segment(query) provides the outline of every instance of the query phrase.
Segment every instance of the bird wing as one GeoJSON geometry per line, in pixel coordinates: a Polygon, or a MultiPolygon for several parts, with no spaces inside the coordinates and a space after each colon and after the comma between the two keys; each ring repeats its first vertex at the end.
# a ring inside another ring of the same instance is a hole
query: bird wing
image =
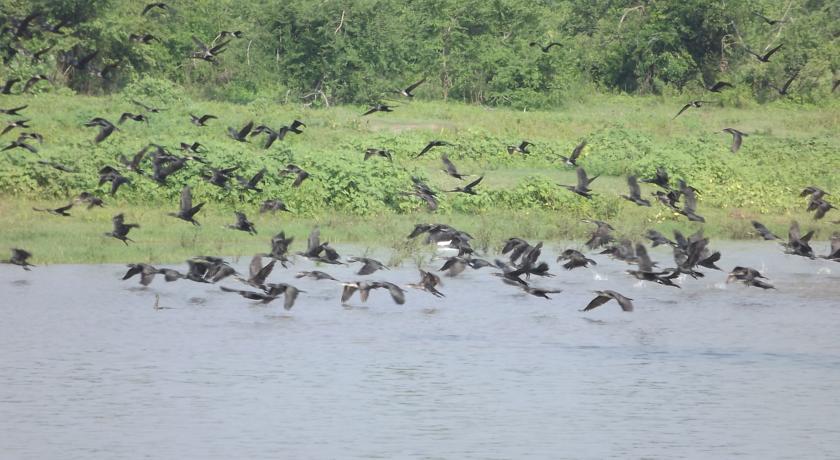
{"type": "Polygon", "coordinates": [[[715,92],[727,87],[733,87],[733,85],[727,82],[723,81],[720,81],[716,83],[709,89],[714,92],[715,92]]]}
{"type": "Polygon", "coordinates": [[[264,168],[263,168],[248,181],[248,185],[249,187],[253,187],[257,185],[263,178],[268,169],[264,168]]]}
{"type": "Polygon", "coordinates": [[[584,140],[576,146],[573,150],[570,159],[569,157],[569,161],[573,162],[577,160],[580,155],[587,144],[587,140],[584,140]]]}
{"type": "Polygon", "coordinates": [[[786,93],[793,80],[797,78],[799,71],[797,70],[785,83],[780,91],[786,93]]]}
{"type": "Polygon", "coordinates": [[[619,304],[624,312],[632,312],[634,309],[631,299],[628,298],[614,291],[610,291],[610,292],[619,304]]]}
{"type": "Polygon", "coordinates": [[[771,56],[784,46],[785,45],[781,44],[776,47],[768,51],[763,57],[764,60],[768,60],[771,56]]]}
{"type": "Polygon", "coordinates": [[[248,123],[237,133],[239,138],[245,138],[249,133],[253,127],[255,122],[251,121],[248,123]]]}
{"type": "Polygon", "coordinates": [[[578,188],[583,189],[587,189],[588,187],[589,181],[586,174],[585,170],[581,167],[577,167],[576,171],[578,188]]]}
{"type": "Polygon", "coordinates": [[[289,310],[293,307],[296,300],[300,291],[296,288],[290,285],[286,285],[284,293],[285,296],[284,301],[284,309],[289,310]]]}
{"type": "Polygon", "coordinates": [[[101,142],[111,135],[114,130],[114,126],[102,126],[99,132],[93,141],[97,144],[101,142]]]}
{"type": "Polygon", "coordinates": [[[426,77],[423,77],[422,79],[413,84],[409,86],[403,90],[407,93],[410,93],[419,86],[426,81],[426,77]]]}
{"type": "Polygon", "coordinates": [[[684,105],[682,109],[674,116],[674,120],[676,118],[689,108],[690,108],[692,104],[691,103],[687,103],[689,104],[684,105]]]}
{"type": "Polygon", "coordinates": [[[192,199],[191,190],[189,186],[183,186],[180,199],[180,208],[182,212],[188,212],[192,207],[192,199]]]}
{"type": "Polygon", "coordinates": [[[405,302],[405,294],[403,289],[396,285],[392,283],[388,282],[383,282],[382,285],[387,288],[394,302],[402,306],[405,302]]]}
{"type": "Polygon", "coordinates": [[[355,285],[345,284],[342,291],[341,302],[344,303],[348,301],[357,290],[358,289],[355,285]]]}
{"type": "Polygon", "coordinates": [[[376,112],[379,111],[379,106],[374,106],[364,113],[363,112],[362,116],[365,116],[376,112]]]}
{"type": "Polygon", "coordinates": [[[591,300],[588,304],[582,311],[588,311],[598,307],[604,304],[609,301],[611,297],[604,295],[599,295],[591,300]]]}
{"type": "MultiPolygon", "coordinates": [[[[271,261],[252,275],[252,282],[257,284],[262,285],[273,270],[276,262],[277,261],[272,259],[271,261]]],[[[253,266],[254,260],[252,260],[252,264],[251,271],[255,267],[253,266]]],[[[260,256],[254,256],[255,259],[260,256]]]]}
{"type": "Polygon", "coordinates": [[[484,176],[480,176],[479,178],[468,184],[465,188],[467,190],[471,189],[478,185],[483,179],[484,176]]]}
{"type": "Polygon", "coordinates": [[[683,206],[685,212],[692,212],[696,211],[697,202],[696,201],[696,196],[694,190],[687,186],[682,192],[684,196],[684,208],[683,206]]]}
{"type": "Polygon", "coordinates": [[[292,185],[294,187],[299,187],[305,179],[309,177],[309,173],[303,170],[300,170],[297,174],[296,178],[292,185]]]}
{"type": "Polygon", "coordinates": [[[200,123],[203,123],[211,119],[217,119],[218,117],[209,114],[205,114],[198,119],[200,123]]]}
{"type": "Polygon", "coordinates": [[[447,172],[450,176],[455,176],[459,175],[457,170],[454,164],[449,160],[448,155],[444,154],[440,157],[444,165],[447,172]]]}
{"type": "Polygon", "coordinates": [[[641,194],[640,187],[638,184],[637,177],[632,175],[627,177],[627,181],[630,193],[630,196],[636,198],[640,198],[641,194]]]}
{"type": "Polygon", "coordinates": [[[742,142],[742,133],[734,129],[729,131],[732,134],[733,138],[733,142],[731,146],[731,150],[734,154],[736,152],[740,149],[742,142]]]}
{"type": "Polygon", "coordinates": [[[643,272],[652,272],[653,264],[650,258],[644,245],[640,243],[637,243],[635,248],[638,261],[639,270],[643,272]]]}
{"type": "Polygon", "coordinates": [[[308,238],[307,247],[307,253],[310,254],[314,253],[314,251],[319,250],[316,248],[320,248],[320,229],[316,227],[311,232],[308,238]]]}

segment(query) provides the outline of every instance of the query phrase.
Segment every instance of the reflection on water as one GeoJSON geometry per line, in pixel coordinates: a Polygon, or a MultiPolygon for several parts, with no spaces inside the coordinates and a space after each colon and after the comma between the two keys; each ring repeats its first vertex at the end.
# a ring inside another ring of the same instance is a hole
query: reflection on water
{"type": "MultiPolygon", "coordinates": [[[[709,272],[706,278],[686,281],[682,289],[643,284],[624,274],[625,265],[599,256],[597,271],[555,269],[556,277],[536,280],[538,286],[565,289],[551,301],[528,296],[497,281],[487,268],[445,281],[443,300],[418,291],[408,291],[406,306],[394,306],[386,292],[373,292],[367,305],[339,306],[339,285],[292,277],[309,263],[273,272],[270,281],[290,281],[304,290],[293,310],[285,313],[280,302],[264,306],[219,291],[217,286],[157,280],[147,289],[120,280],[122,266],[45,266],[29,272],[2,265],[0,272],[0,457],[17,459],[80,458],[592,458],[836,458],[840,451],[840,397],[840,301],[839,264],[781,255],[773,244],[714,245],[725,254],[721,266],[763,266],[777,292],[723,284],[724,273],[709,272]],[[613,303],[586,313],[579,312],[597,289],[612,288],[635,299],[636,312],[624,313],[613,303]],[[170,309],[154,310],[155,295],[170,309]]],[[[417,281],[414,267],[370,276],[402,284],[417,281]]],[[[356,279],[348,267],[327,268],[340,279],[356,279]]],[[[670,252],[657,249],[651,255],[665,264],[670,252]]]]}

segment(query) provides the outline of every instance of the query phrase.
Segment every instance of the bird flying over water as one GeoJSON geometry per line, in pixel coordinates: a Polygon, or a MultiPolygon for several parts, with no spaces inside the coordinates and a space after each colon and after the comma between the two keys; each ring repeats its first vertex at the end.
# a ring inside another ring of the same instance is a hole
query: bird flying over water
{"type": "Polygon", "coordinates": [[[609,290],[605,290],[601,291],[594,291],[598,295],[588,303],[590,304],[580,311],[589,311],[602,305],[612,300],[616,300],[621,308],[625,312],[631,312],[635,309],[632,303],[632,299],[626,297],[615,291],[609,290]]]}
{"type": "Polygon", "coordinates": [[[0,261],[2,263],[17,265],[21,267],[26,271],[30,271],[30,267],[35,267],[27,261],[33,255],[28,251],[23,249],[17,248],[11,248],[11,256],[9,260],[0,261]]]}

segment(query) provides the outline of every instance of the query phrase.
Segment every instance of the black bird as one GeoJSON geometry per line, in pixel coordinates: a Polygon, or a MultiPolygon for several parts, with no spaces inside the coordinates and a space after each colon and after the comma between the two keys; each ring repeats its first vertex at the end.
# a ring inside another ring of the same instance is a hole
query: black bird
{"type": "Polygon", "coordinates": [[[11,264],[21,266],[25,271],[30,271],[29,267],[35,267],[27,261],[32,257],[31,253],[23,249],[17,248],[11,248],[11,258],[1,262],[4,263],[11,264]]]}
{"type": "Polygon", "coordinates": [[[170,9],[170,8],[166,3],[162,2],[153,2],[155,3],[150,3],[145,6],[140,15],[144,15],[153,9],[158,9],[162,11],[164,11],[170,9]]]}
{"type": "Polygon", "coordinates": [[[443,170],[447,175],[451,176],[460,180],[464,180],[467,175],[460,174],[454,164],[449,160],[448,155],[442,153],[441,159],[444,165],[444,169],[443,170]]]}
{"type": "Polygon", "coordinates": [[[236,218],[235,224],[227,225],[227,227],[233,229],[242,231],[247,232],[252,235],[256,235],[257,233],[253,223],[248,220],[246,215],[239,211],[234,211],[236,218]]]}
{"type": "Polygon", "coordinates": [[[130,184],[131,181],[127,178],[121,175],[118,170],[110,166],[106,166],[99,170],[99,180],[98,185],[100,186],[107,182],[111,182],[110,193],[113,197],[123,184],[130,184]]]}
{"type": "Polygon", "coordinates": [[[464,193],[472,195],[476,195],[479,193],[473,189],[482,181],[484,176],[480,176],[479,178],[470,183],[463,187],[457,187],[453,190],[449,190],[446,192],[457,192],[464,193]]]}
{"type": "Polygon", "coordinates": [[[94,140],[94,144],[98,144],[108,138],[116,130],[120,129],[107,120],[100,117],[96,117],[85,123],[84,126],[89,127],[99,126],[100,130],[94,140]]]}
{"type": "Polygon", "coordinates": [[[238,30],[234,31],[227,31],[223,30],[221,31],[220,31],[216,39],[223,39],[227,37],[239,38],[243,38],[243,32],[238,30]]]}
{"type": "Polygon", "coordinates": [[[442,284],[440,277],[430,272],[420,269],[420,281],[417,283],[413,283],[407,284],[407,287],[426,291],[437,297],[444,297],[446,296],[435,287],[442,284]]]}
{"type": "Polygon", "coordinates": [[[247,142],[247,136],[251,131],[254,125],[254,121],[251,121],[242,128],[238,130],[232,127],[228,127],[228,133],[231,138],[240,142],[247,142]]]}
{"type": "Polygon", "coordinates": [[[684,204],[683,209],[679,211],[682,214],[687,217],[690,221],[705,222],[704,218],[696,213],[697,205],[696,197],[694,189],[690,187],[686,187],[681,190],[684,197],[684,204]]]}
{"type": "Polygon", "coordinates": [[[127,237],[128,234],[132,228],[139,228],[140,224],[126,224],[124,221],[124,215],[121,213],[112,218],[113,228],[112,232],[105,233],[106,236],[109,236],[124,242],[127,246],[129,241],[134,242],[134,241],[127,237]]]}
{"type": "Polygon", "coordinates": [[[41,81],[49,81],[49,79],[46,75],[42,74],[36,74],[27,80],[24,84],[23,93],[27,93],[34,85],[41,81]]]}
{"type": "Polygon", "coordinates": [[[285,232],[281,231],[271,239],[271,251],[267,254],[260,254],[264,257],[269,257],[279,261],[284,268],[286,267],[286,262],[288,262],[287,254],[290,246],[294,239],[293,237],[286,238],[285,232]]]}
{"type": "Polygon", "coordinates": [[[759,61],[764,63],[768,63],[771,56],[784,46],[781,44],[776,47],[770,50],[764,54],[760,55],[747,48],[744,49],[750,54],[756,57],[759,61]]]}
{"type": "Polygon", "coordinates": [[[560,186],[588,199],[592,199],[591,190],[589,186],[593,181],[599,177],[599,174],[589,179],[586,174],[585,170],[581,167],[577,167],[576,171],[577,175],[577,184],[574,186],[560,184],[560,186]]]}
{"type": "Polygon", "coordinates": [[[122,278],[122,280],[127,280],[137,275],[140,275],[140,283],[142,286],[146,286],[150,285],[159,271],[153,266],[142,263],[132,264],[127,265],[128,269],[122,278]]]}
{"type": "Polygon", "coordinates": [[[723,81],[719,81],[710,86],[708,86],[704,85],[704,86],[708,91],[717,93],[722,91],[723,89],[728,88],[733,88],[734,86],[730,83],[723,81]]]}
{"type": "Polygon", "coordinates": [[[36,154],[38,153],[38,149],[31,145],[26,143],[18,139],[10,142],[10,144],[5,147],[0,151],[4,151],[11,150],[17,148],[23,148],[27,150],[32,153],[36,154]]]}
{"type": "Polygon", "coordinates": [[[293,164],[288,164],[285,169],[278,171],[281,176],[291,175],[295,175],[295,179],[291,186],[296,188],[300,186],[303,182],[305,180],[310,177],[309,173],[298,166],[293,164]]]}
{"type": "Polygon", "coordinates": [[[19,78],[9,78],[4,84],[4,85],[0,91],[0,93],[7,95],[11,94],[12,89],[15,84],[21,81],[19,78]]]}
{"type": "Polygon", "coordinates": [[[141,173],[140,165],[143,159],[148,151],[152,146],[151,144],[146,146],[142,149],[137,152],[129,159],[125,155],[121,154],[119,155],[118,160],[121,163],[129,170],[134,172],[141,173]]]}
{"type": "Polygon", "coordinates": [[[31,120],[25,119],[19,119],[21,120],[16,120],[8,122],[6,127],[0,132],[0,136],[4,135],[10,131],[16,128],[31,128],[27,123],[31,120]]]}
{"type": "Polygon", "coordinates": [[[350,283],[344,283],[341,299],[342,304],[345,304],[358,289],[360,298],[364,302],[366,302],[370,291],[374,289],[385,288],[389,291],[392,299],[396,304],[401,305],[405,304],[405,297],[403,289],[393,283],[387,282],[376,282],[361,281],[350,283]]]}
{"type": "Polygon", "coordinates": [[[652,241],[652,247],[656,247],[660,245],[666,245],[675,246],[676,244],[661,233],[652,229],[648,229],[645,235],[646,238],[652,241]]]}
{"type": "Polygon", "coordinates": [[[104,201],[100,198],[89,192],[82,192],[74,198],[74,202],[88,204],[87,209],[91,209],[95,206],[100,207],[104,207],[104,201]]]}
{"type": "Polygon", "coordinates": [[[584,244],[591,249],[596,249],[606,245],[616,239],[610,234],[614,229],[611,225],[606,222],[595,220],[585,220],[584,222],[595,224],[596,228],[591,235],[589,240],[584,244]]]}
{"type": "Polygon", "coordinates": [[[465,270],[468,265],[468,262],[464,257],[454,256],[446,259],[446,261],[437,271],[447,271],[446,276],[453,277],[457,276],[465,270]]]}
{"type": "Polygon", "coordinates": [[[180,150],[184,151],[185,153],[194,154],[200,153],[200,149],[204,146],[198,142],[194,142],[191,144],[183,142],[180,142],[180,147],[179,145],[180,150]]]}
{"type": "Polygon", "coordinates": [[[726,132],[732,135],[733,139],[732,144],[730,149],[733,153],[737,153],[741,146],[743,137],[749,136],[747,134],[733,128],[726,128],[721,131],[726,132]]]}
{"type": "Polygon", "coordinates": [[[212,47],[205,44],[193,35],[192,38],[198,49],[192,53],[190,57],[193,59],[199,59],[214,64],[218,64],[216,57],[225,50],[225,46],[231,41],[229,39],[218,44],[214,44],[212,47]]]}
{"type": "Polygon", "coordinates": [[[771,19],[753,10],[752,14],[758,17],[763,20],[763,21],[769,25],[773,26],[782,23],[787,22],[786,20],[780,19],[779,20],[771,19]]]}
{"type": "Polygon", "coordinates": [[[316,270],[310,271],[302,271],[296,274],[294,278],[309,278],[313,279],[317,281],[326,280],[335,281],[339,281],[339,280],[325,272],[316,270]]]}
{"type": "Polygon", "coordinates": [[[262,192],[262,190],[257,187],[262,180],[267,170],[266,168],[263,168],[253,176],[250,179],[245,177],[240,176],[236,176],[237,179],[241,186],[243,190],[248,190],[258,192],[262,192]]]}
{"type": "Polygon", "coordinates": [[[800,194],[800,197],[805,197],[810,195],[814,199],[818,199],[822,198],[826,195],[829,195],[829,193],[816,186],[806,186],[800,194]]]}
{"type": "Polygon", "coordinates": [[[529,154],[530,152],[528,149],[529,146],[534,146],[534,144],[524,139],[519,145],[508,145],[506,148],[508,153],[512,155],[514,153],[529,154]]]}
{"type": "Polygon", "coordinates": [[[588,311],[598,307],[612,300],[616,300],[624,312],[631,312],[635,309],[632,303],[632,299],[628,298],[612,290],[605,290],[603,291],[593,291],[598,295],[581,311],[588,311]]]}
{"type": "Polygon", "coordinates": [[[812,198],[809,204],[808,210],[815,210],[814,219],[816,220],[820,219],[824,217],[826,213],[832,209],[837,209],[832,204],[820,198],[816,199],[812,198]]]}
{"type": "Polygon", "coordinates": [[[152,158],[152,174],[149,178],[162,185],[166,185],[168,178],[177,172],[186,167],[186,158],[172,156],[170,155],[157,155],[152,158]]]}
{"type": "Polygon", "coordinates": [[[248,299],[258,301],[263,304],[268,304],[282,295],[284,296],[284,310],[290,310],[293,306],[299,293],[304,291],[299,290],[293,286],[283,283],[277,284],[270,284],[266,286],[266,290],[262,292],[257,292],[232,289],[221,286],[221,290],[227,292],[234,292],[248,299]]]}
{"type": "Polygon", "coordinates": [[[414,96],[411,92],[419,86],[426,81],[426,77],[424,77],[418,81],[403,89],[396,90],[396,93],[409,98],[413,98],[414,96]]]}
{"type": "Polygon", "coordinates": [[[269,199],[271,200],[266,200],[262,203],[259,211],[260,213],[281,211],[286,212],[290,212],[286,205],[282,200],[278,199],[269,199]]]}
{"type": "Polygon", "coordinates": [[[261,125],[257,127],[251,132],[251,136],[257,135],[261,133],[267,133],[268,137],[264,146],[265,149],[269,149],[276,140],[283,140],[288,132],[292,132],[296,134],[301,134],[303,131],[299,129],[306,126],[304,123],[298,120],[294,120],[291,125],[285,125],[281,127],[276,131],[265,125],[261,125]]]}
{"type": "Polygon", "coordinates": [[[635,255],[635,250],[631,241],[627,239],[623,239],[618,242],[608,247],[598,254],[608,254],[611,258],[623,261],[630,264],[637,263],[639,258],[635,255]]]}
{"type": "Polygon", "coordinates": [[[650,201],[641,198],[641,193],[640,188],[638,184],[636,176],[630,175],[632,176],[628,176],[627,181],[629,189],[629,195],[621,195],[621,197],[636,204],[636,205],[649,207],[651,206],[650,201]]]}
{"type": "Polygon", "coordinates": [[[519,285],[520,288],[525,292],[536,297],[539,297],[551,300],[551,297],[548,296],[548,294],[561,293],[563,289],[547,289],[537,288],[530,286],[525,286],[519,285]]]}
{"type": "Polygon", "coordinates": [[[166,109],[162,109],[150,106],[136,100],[131,99],[131,102],[136,105],[140,107],[145,111],[151,113],[159,113],[166,109]]]}
{"type": "Polygon", "coordinates": [[[361,268],[355,273],[358,275],[368,275],[373,273],[379,270],[389,270],[389,267],[374,259],[363,257],[351,257],[346,260],[350,263],[358,262],[363,264],[361,268]]]}
{"type": "Polygon", "coordinates": [[[215,119],[219,118],[210,114],[205,114],[199,117],[190,113],[189,115],[192,123],[197,126],[203,127],[208,125],[205,123],[211,119],[215,119]]]}
{"type": "Polygon", "coordinates": [[[20,116],[20,111],[25,109],[29,106],[27,105],[17,107],[8,109],[0,109],[0,113],[12,116],[20,116]]]}
{"type": "Polygon", "coordinates": [[[577,166],[577,160],[586,146],[587,142],[585,139],[579,143],[573,150],[570,157],[560,156],[566,165],[571,166],[577,166]]]}
{"type": "Polygon", "coordinates": [[[435,147],[448,146],[452,146],[453,144],[440,140],[432,140],[416,155],[414,157],[415,159],[420,157],[435,147]]]}
{"type": "Polygon", "coordinates": [[[654,264],[651,260],[644,245],[638,242],[635,247],[636,260],[638,265],[638,270],[628,270],[627,272],[639,280],[652,282],[663,285],[679,288],[681,287],[671,281],[678,277],[680,273],[678,270],[665,270],[657,272],[653,271],[654,264]]]}
{"type": "Polygon", "coordinates": [[[129,35],[129,41],[145,44],[147,45],[152,43],[154,41],[161,41],[156,37],[149,33],[133,33],[129,35]]]}
{"type": "Polygon", "coordinates": [[[32,209],[39,212],[44,212],[58,216],[66,217],[70,217],[72,215],[68,212],[73,206],[72,202],[67,205],[57,208],[53,209],[35,208],[33,207],[32,209]]]}
{"type": "Polygon", "coordinates": [[[130,119],[134,121],[143,122],[149,123],[148,117],[143,114],[134,114],[129,112],[125,112],[121,114],[117,124],[123,124],[126,120],[130,119]]]}
{"type": "Polygon", "coordinates": [[[567,262],[562,265],[566,270],[570,270],[581,267],[588,267],[591,265],[598,265],[595,261],[586,257],[579,251],[572,249],[566,249],[558,256],[557,261],[566,260],[567,262]]]}
{"type": "Polygon", "coordinates": [[[658,201],[672,210],[676,212],[680,212],[677,204],[680,197],[680,192],[676,190],[671,190],[666,193],[661,191],[652,192],[652,195],[656,197],[658,201]]]}
{"type": "Polygon", "coordinates": [[[367,148],[364,153],[364,161],[368,160],[371,156],[379,156],[387,159],[392,162],[393,162],[392,156],[392,152],[388,150],[383,149],[371,148],[367,148]]]}
{"type": "Polygon", "coordinates": [[[227,189],[228,187],[228,182],[232,177],[233,172],[239,169],[238,165],[237,167],[222,169],[210,168],[210,172],[203,172],[201,177],[213,185],[227,189]]]}
{"type": "Polygon", "coordinates": [[[539,47],[543,53],[548,53],[551,48],[555,46],[562,46],[562,44],[558,42],[550,42],[544,46],[537,42],[530,42],[529,45],[531,47],[539,47]]]}
{"type": "Polygon", "coordinates": [[[641,179],[640,181],[644,183],[649,183],[654,184],[666,190],[670,190],[671,189],[669,180],[669,176],[666,169],[663,167],[657,167],[656,172],[654,177],[649,179],[641,179]]]}
{"type": "Polygon", "coordinates": [[[60,163],[54,161],[44,160],[38,160],[38,163],[47,166],[49,166],[59,171],[70,173],[74,173],[78,172],[78,171],[60,163]]]}
{"type": "Polygon", "coordinates": [[[765,240],[776,240],[780,238],[774,234],[765,226],[761,223],[757,221],[751,221],[752,225],[761,237],[765,240]]]}
{"type": "Polygon", "coordinates": [[[831,248],[829,254],[825,256],[820,256],[823,258],[829,260],[840,262],[840,233],[835,233],[831,238],[831,248]]]}
{"type": "Polygon", "coordinates": [[[196,226],[201,226],[194,218],[194,216],[201,210],[205,203],[200,203],[194,206],[192,204],[192,198],[190,186],[183,186],[180,198],[180,207],[178,212],[174,213],[169,213],[168,215],[185,221],[191,223],[196,226]]]}
{"type": "Polygon", "coordinates": [[[382,103],[377,103],[370,107],[366,112],[361,115],[366,116],[372,114],[376,112],[392,112],[394,107],[395,106],[390,106],[382,103]]]}
{"type": "Polygon", "coordinates": [[[789,88],[793,80],[797,78],[800,70],[796,70],[792,75],[792,76],[788,78],[781,88],[778,87],[771,83],[767,85],[776,90],[781,96],[785,96],[789,94],[789,88]]]}
{"type": "Polygon", "coordinates": [[[262,260],[262,254],[258,254],[253,256],[249,266],[249,279],[238,278],[242,281],[249,285],[265,290],[266,288],[265,284],[266,280],[273,270],[277,260],[272,260],[263,267],[262,260]]]}
{"type": "Polygon", "coordinates": [[[316,227],[312,231],[309,236],[307,242],[307,250],[304,252],[298,252],[298,255],[300,255],[314,261],[330,264],[343,264],[340,260],[340,256],[335,249],[330,246],[328,242],[320,243],[320,229],[316,227]]]}
{"type": "Polygon", "coordinates": [[[748,286],[758,287],[764,289],[775,289],[773,286],[759,279],[762,278],[766,279],[759,271],[749,267],[736,266],[729,274],[726,282],[729,283],[735,280],[741,281],[748,286]]]}
{"type": "Polygon", "coordinates": [[[683,106],[681,110],[675,115],[673,119],[675,119],[685,111],[689,109],[690,108],[698,108],[702,107],[703,104],[707,103],[711,103],[710,101],[706,101],[694,100],[696,101],[691,101],[683,106]]]}

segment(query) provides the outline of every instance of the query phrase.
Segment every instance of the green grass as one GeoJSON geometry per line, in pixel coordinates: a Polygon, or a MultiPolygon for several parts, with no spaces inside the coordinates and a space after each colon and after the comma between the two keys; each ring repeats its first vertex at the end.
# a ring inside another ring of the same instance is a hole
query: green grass
{"type": "Polygon", "coordinates": [[[450,103],[411,102],[400,105],[393,113],[359,117],[364,108],[349,106],[313,109],[260,100],[244,106],[169,97],[166,101],[140,95],[140,99],[169,109],[151,116],[151,125],[130,122],[98,147],[91,142],[97,130],[80,125],[96,115],[116,121],[122,111],[137,111],[126,96],[95,97],[43,94],[31,97],[4,97],[2,107],[30,104],[24,114],[46,139],[39,156],[81,168],[80,174],[64,174],[36,164],[36,157],[19,149],[0,156],[0,245],[26,247],[35,253],[35,263],[166,262],[176,262],[198,254],[248,255],[268,250],[268,238],[281,229],[295,236],[299,249],[312,226],[320,224],[325,240],[371,247],[388,247],[399,259],[417,248],[403,239],[416,222],[446,222],[474,234],[479,248],[495,249],[509,235],[552,241],[583,238],[591,227],[580,219],[596,218],[610,221],[624,235],[637,240],[646,228],[691,232],[701,227],[658,206],[639,208],[617,197],[625,191],[624,174],[650,174],[657,165],[666,165],[674,178],[683,177],[703,192],[698,212],[706,217],[705,233],[718,238],[751,238],[750,219],[759,219],[782,236],[793,218],[818,231],[820,239],[830,235],[840,214],[835,210],[822,222],[812,222],[797,191],[810,184],[837,191],[840,179],[840,111],[830,108],[799,107],[782,104],[736,108],[711,104],[671,120],[683,101],[635,97],[598,97],[551,112],[523,112],[450,103]],[[244,176],[268,167],[263,194],[226,193],[199,180],[195,164],[164,188],[138,176],[113,199],[98,188],[96,171],[105,164],[117,166],[116,155],[133,153],[152,141],[174,150],[182,142],[199,141],[209,149],[204,156],[216,166],[241,165],[244,176]],[[429,139],[446,139],[459,145],[446,151],[462,172],[486,175],[478,197],[443,193],[440,212],[430,215],[417,200],[402,194],[410,188],[409,175],[418,174],[439,190],[453,188],[458,182],[440,172],[440,152],[433,151],[417,161],[411,158],[429,139]],[[266,152],[260,137],[245,145],[225,137],[226,126],[240,126],[251,119],[277,127],[296,118],[308,123],[303,136],[290,135],[266,152]],[[591,175],[602,174],[593,185],[597,197],[586,201],[555,185],[575,183],[574,172],[555,159],[566,154],[584,137],[590,142],[580,162],[591,175]],[[30,207],[57,207],[82,190],[99,191],[109,206],[103,210],[72,209],[73,217],[61,218],[33,212],[30,207]],[[198,229],[165,215],[177,207],[178,193],[185,182],[193,186],[195,202],[209,202],[198,218],[204,225],[198,229]],[[138,243],[127,247],[101,234],[110,230],[110,217],[119,212],[144,226],[131,235],[138,243]],[[291,160],[312,172],[314,178],[295,190],[275,172],[291,160]],[[245,210],[262,233],[254,237],[222,227],[233,220],[233,209],[245,210]],[[282,197],[294,212],[260,216],[256,212],[262,199],[282,197]],[[730,137],[718,131],[728,125],[750,133],[738,155],[729,153],[730,137]],[[393,149],[394,165],[376,159],[362,162],[362,150],[368,146],[393,149]],[[525,138],[537,144],[529,157],[509,156],[503,148],[525,138]],[[205,129],[189,124],[189,112],[218,114],[205,129]]]}

